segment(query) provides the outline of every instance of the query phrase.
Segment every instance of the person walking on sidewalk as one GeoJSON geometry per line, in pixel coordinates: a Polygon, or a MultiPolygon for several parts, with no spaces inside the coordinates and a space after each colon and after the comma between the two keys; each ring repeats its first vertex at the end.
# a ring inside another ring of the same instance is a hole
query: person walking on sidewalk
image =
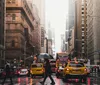
{"type": "Polygon", "coordinates": [[[7,61],[5,66],[5,70],[4,68],[6,74],[2,83],[2,85],[4,85],[6,78],[10,78],[11,84],[12,85],[13,85],[11,72],[11,67],[9,62],[7,61]]]}
{"type": "Polygon", "coordinates": [[[45,66],[44,64],[45,71],[44,80],[41,82],[39,82],[43,85],[44,85],[45,81],[47,78],[48,77],[51,79],[52,83],[50,84],[54,85],[55,83],[52,77],[51,78],[52,71],[51,70],[51,66],[49,61],[46,57],[45,62],[45,66]]]}

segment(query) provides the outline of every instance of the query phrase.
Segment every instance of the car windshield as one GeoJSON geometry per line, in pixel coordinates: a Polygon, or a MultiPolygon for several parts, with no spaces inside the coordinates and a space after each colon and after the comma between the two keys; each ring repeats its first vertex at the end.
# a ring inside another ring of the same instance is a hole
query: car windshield
{"type": "Polygon", "coordinates": [[[84,67],[84,64],[82,63],[71,63],[70,62],[69,67],[84,67]]]}
{"type": "Polygon", "coordinates": [[[42,64],[34,64],[33,63],[32,68],[36,67],[34,68],[38,67],[42,67],[42,64]]]}
{"type": "Polygon", "coordinates": [[[27,69],[21,69],[21,71],[27,71],[27,69]]]}

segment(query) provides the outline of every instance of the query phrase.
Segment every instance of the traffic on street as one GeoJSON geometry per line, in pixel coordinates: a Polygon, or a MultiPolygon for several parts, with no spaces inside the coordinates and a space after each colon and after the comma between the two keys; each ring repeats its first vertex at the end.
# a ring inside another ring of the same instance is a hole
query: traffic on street
{"type": "Polygon", "coordinates": [[[0,0],[0,85],[100,85],[100,0],[0,0]]]}
{"type": "Polygon", "coordinates": [[[92,85],[96,84],[94,85],[99,85],[100,81],[99,82],[100,76],[100,69],[96,69],[96,66],[92,66],[92,68],[87,67],[86,65],[87,65],[85,61],[81,59],[81,60],[76,58],[76,56],[74,59],[70,60],[66,54],[67,53],[58,53],[57,58],[58,59],[55,59],[51,57],[46,53],[44,53],[37,56],[37,57],[35,56],[32,64],[28,67],[23,67],[23,65],[18,68],[17,66],[16,70],[13,65],[13,69],[12,67],[10,74],[12,78],[12,82],[11,82],[10,82],[10,78],[8,74],[7,78],[8,79],[6,79],[4,84],[1,82],[3,82],[6,75],[6,71],[3,67],[0,72],[1,72],[0,80],[0,84],[3,85],[10,85],[10,83],[13,83],[11,85],[41,85],[41,83],[43,80],[47,72],[46,71],[45,64],[46,66],[45,59],[48,59],[51,67],[47,69],[50,69],[51,68],[51,74],[50,74],[53,79],[55,83],[56,84],[51,84],[51,82],[48,76],[46,79],[46,80],[43,85],[92,85]]]}

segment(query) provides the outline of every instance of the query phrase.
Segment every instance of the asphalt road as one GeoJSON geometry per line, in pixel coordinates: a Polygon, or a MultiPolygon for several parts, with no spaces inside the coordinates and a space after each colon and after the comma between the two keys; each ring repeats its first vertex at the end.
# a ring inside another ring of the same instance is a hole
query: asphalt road
{"type": "MultiPolygon", "coordinates": [[[[55,85],[100,85],[100,74],[94,73],[90,75],[91,76],[87,78],[87,82],[86,83],[82,82],[81,81],[80,83],[78,79],[69,79],[68,82],[63,82],[62,79],[60,79],[56,78],[55,74],[52,75],[53,78],[55,82],[55,85]]],[[[13,80],[13,85],[40,85],[42,84],[38,83],[44,79],[41,77],[37,77],[33,78],[24,76],[20,77],[14,77],[13,80]]],[[[48,78],[45,83],[45,85],[52,85],[49,83],[51,83],[50,79],[48,78]]],[[[10,85],[10,81],[11,80],[7,79],[4,85],[10,85]]],[[[3,85],[1,83],[3,79],[0,79],[0,85],[3,85]]]]}

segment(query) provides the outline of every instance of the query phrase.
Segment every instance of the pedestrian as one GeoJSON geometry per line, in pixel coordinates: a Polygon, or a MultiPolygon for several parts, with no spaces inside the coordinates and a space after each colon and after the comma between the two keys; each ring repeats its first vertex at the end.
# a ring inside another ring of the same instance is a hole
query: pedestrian
{"type": "Polygon", "coordinates": [[[2,83],[2,85],[4,85],[6,79],[9,78],[10,78],[11,84],[12,85],[13,85],[11,72],[11,67],[9,62],[7,61],[5,66],[5,70],[4,68],[6,74],[5,75],[4,79],[2,83]]]}
{"type": "Polygon", "coordinates": [[[52,71],[51,70],[51,66],[48,59],[46,57],[45,61],[45,65],[44,63],[45,72],[44,79],[42,82],[39,82],[43,85],[44,85],[45,81],[47,78],[48,76],[50,78],[52,82],[51,81],[51,85],[54,85],[55,83],[52,77],[51,78],[52,71]]]}
{"type": "Polygon", "coordinates": [[[34,58],[33,61],[34,59],[33,64],[37,63],[37,58],[35,54],[33,58],[34,58]]]}

